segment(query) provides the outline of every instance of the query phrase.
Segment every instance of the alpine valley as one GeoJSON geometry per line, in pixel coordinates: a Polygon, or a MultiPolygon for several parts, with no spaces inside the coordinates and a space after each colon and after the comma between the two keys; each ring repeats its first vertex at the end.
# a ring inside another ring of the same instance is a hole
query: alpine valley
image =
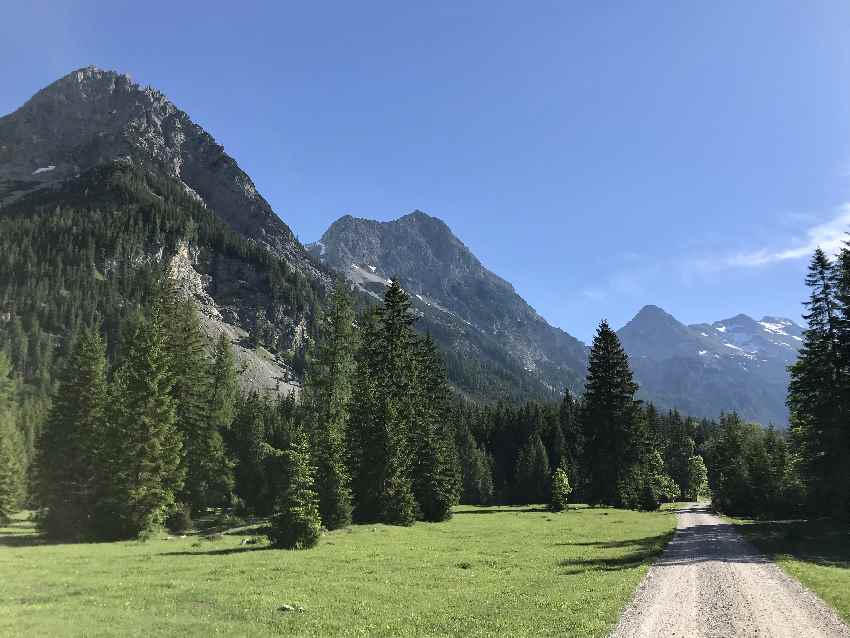
{"type": "MultiPolygon", "coordinates": [[[[417,210],[392,222],[380,222],[346,216],[334,222],[319,240],[305,248],[222,146],[156,89],[137,85],[127,75],[88,67],[69,74],[39,92],[15,112],[0,118],[0,342],[10,342],[16,369],[35,396],[61,357],[69,335],[96,323],[102,325],[110,348],[121,340],[119,326],[134,303],[146,303],[154,270],[165,267],[177,282],[176,291],[195,300],[204,330],[211,336],[225,335],[235,347],[244,388],[285,394],[301,386],[306,349],[334,281],[343,275],[358,292],[361,307],[380,297],[393,278],[411,295],[420,330],[431,334],[443,352],[452,386],[462,395],[478,401],[554,399],[566,390],[580,394],[587,364],[587,345],[546,321],[506,281],[487,269],[443,221],[417,210]]],[[[645,400],[695,416],[716,417],[723,408],[763,423],[786,424],[787,366],[796,359],[803,329],[788,319],[766,317],[759,321],[744,316],[687,327],[656,306],[646,306],[619,333],[645,400]]]]}

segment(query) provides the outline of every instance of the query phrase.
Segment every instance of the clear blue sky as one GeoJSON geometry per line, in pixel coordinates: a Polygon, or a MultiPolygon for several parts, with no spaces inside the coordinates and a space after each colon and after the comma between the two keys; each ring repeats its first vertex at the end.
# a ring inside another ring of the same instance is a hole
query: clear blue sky
{"type": "Polygon", "coordinates": [[[315,241],[332,221],[344,214],[389,220],[417,208],[443,218],[489,268],[509,280],[544,317],[586,341],[602,316],[619,328],[644,304],[657,303],[685,322],[716,320],[741,312],[799,317],[806,257],[815,243],[834,245],[850,221],[850,3],[842,1],[609,2],[363,2],[336,3],[94,2],[7,3],[0,24],[0,113],[10,112],[43,86],[78,67],[91,64],[128,73],[140,83],[157,86],[219,140],[303,241],[315,241]]]}

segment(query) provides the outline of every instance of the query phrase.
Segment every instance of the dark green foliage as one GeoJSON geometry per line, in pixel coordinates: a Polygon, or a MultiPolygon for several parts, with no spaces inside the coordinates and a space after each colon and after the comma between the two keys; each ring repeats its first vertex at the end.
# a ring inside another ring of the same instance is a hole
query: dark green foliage
{"type": "Polygon", "coordinates": [[[16,407],[14,403],[14,382],[10,377],[10,364],[5,354],[0,351],[0,522],[5,522],[18,508],[22,500],[24,489],[24,468],[22,462],[23,452],[19,434],[16,423],[16,407]]]}
{"type": "Polygon", "coordinates": [[[352,466],[357,468],[352,482],[355,498],[354,516],[360,521],[379,521],[391,524],[409,525],[415,520],[417,508],[413,493],[411,433],[416,412],[416,399],[414,388],[416,370],[414,321],[407,296],[396,282],[387,288],[383,305],[373,317],[364,317],[357,363],[357,378],[351,416],[350,452],[352,456],[352,466]]]}
{"type": "MultiPolygon", "coordinates": [[[[634,397],[638,387],[633,380],[627,356],[614,332],[604,320],[600,325],[592,345],[580,419],[584,446],[584,461],[582,465],[586,470],[588,483],[586,497],[591,504],[620,504],[624,481],[632,481],[640,472],[631,468],[643,462],[647,443],[640,430],[645,428],[645,420],[640,418],[637,402],[634,397]]],[[[636,486],[629,486],[630,492],[636,486]]]]}
{"type": "Polygon", "coordinates": [[[181,534],[192,528],[193,523],[191,514],[192,510],[191,506],[185,503],[178,503],[168,516],[165,523],[168,530],[175,534],[181,534]]]}
{"type": "Polygon", "coordinates": [[[95,332],[84,332],[79,339],[74,352],[68,362],[49,416],[39,441],[37,500],[42,509],[40,523],[43,530],[50,537],[68,539],[90,538],[98,535],[94,520],[97,503],[108,480],[105,463],[105,451],[110,442],[106,419],[107,392],[105,348],[101,337],[95,332]]]}
{"type": "Polygon", "coordinates": [[[275,546],[288,549],[307,549],[316,545],[321,535],[321,519],[318,502],[318,497],[315,491],[315,469],[311,464],[311,455],[307,435],[298,428],[292,435],[288,449],[284,452],[287,468],[287,485],[280,498],[273,517],[269,537],[275,546]]]}
{"type": "Polygon", "coordinates": [[[231,343],[223,333],[216,342],[214,347],[212,359],[210,363],[209,402],[208,410],[210,419],[217,430],[222,433],[230,428],[235,417],[239,396],[238,377],[234,352],[231,343]]]}
{"type": "Polygon", "coordinates": [[[567,468],[562,464],[557,468],[553,474],[551,482],[551,497],[549,503],[549,509],[558,512],[567,509],[569,496],[572,491],[569,480],[567,468]]]}
{"type": "MultiPolygon", "coordinates": [[[[124,163],[112,163],[95,168],[55,188],[38,191],[0,210],[0,349],[10,356],[18,385],[18,425],[24,443],[24,466],[29,464],[58,379],[79,335],[87,329],[103,333],[108,357],[112,362],[121,346],[122,324],[140,308],[149,309],[157,298],[164,268],[180,246],[190,245],[197,258],[195,268],[212,277],[209,291],[220,304],[244,307],[243,318],[249,324],[257,317],[278,317],[305,322],[309,333],[324,293],[322,282],[308,279],[261,246],[236,234],[212,211],[188,196],[180,182],[145,171],[141,166],[124,163]]],[[[290,346],[274,343],[273,348],[290,346]]]]}
{"type": "Polygon", "coordinates": [[[535,432],[521,449],[517,460],[515,476],[515,487],[517,495],[516,501],[539,503],[549,501],[549,488],[550,470],[547,452],[539,434],[535,432]]]}
{"type": "Polygon", "coordinates": [[[847,387],[850,376],[850,286],[850,252],[844,248],[836,265],[819,248],[812,259],[806,281],[810,291],[805,318],[808,323],[798,361],[792,367],[788,398],[794,443],[799,455],[800,467],[808,493],[808,507],[812,512],[832,514],[841,519],[850,517],[850,406],[847,387]]]}
{"type": "Polygon", "coordinates": [[[491,460],[478,444],[469,429],[465,428],[461,436],[458,450],[462,477],[462,489],[460,499],[462,503],[477,505],[487,505],[493,502],[494,494],[491,460]]]}
{"type": "Polygon", "coordinates": [[[108,528],[107,534],[122,538],[142,535],[160,526],[176,505],[176,497],[183,488],[185,476],[182,436],[176,425],[175,404],[172,393],[172,381],[166,337],[159,309],[155,307],[150,318],[141,318],[130,325],[123,362],[115,374],[112,390],[107,466],[112,470],[112,479],[105,498],[101,499],[103,510],[98,517],[108,528]]]}
{"type": "Polygon", "coordinates": [[[772,430],[766,430],[760,426],[744,422],[733,413],[721,417],[719,428],[706,445],[706,460],[709,468],[708,477],[712,489],[713,503],[718,510],[734,515],[785,517],[791,515],[799,508],[800,490],[794,478],[794,469],[787,442],[783,436],[772,430]]]}
{"type": "MultiPolygon", "coordinates": [[[[234,390],[226,386],[229,370],[211,371],[220,378],[211,378],[210,362],[207,353],[207,341],[201,330],[194,303],[189,299],[182,299],[171,286],[167,284],[162,294],[163,317],[169,373],[172,386],[171,394],[174,402],[176,425],[182,437],[183,452],[181,462],[186,481],[177,497],[196,511],[201,511],[209,505],[221,504],[233,488],[232,468],[227,460],[219,424],[226,417],[228,394],[234,390]],[[210,397],[213,393],[212,380],[220,385],[216,390],[223,394],[211,402],[210,397]],[[215,406],[219,411],[214,418],[212,410],[215,406]]],[[[226,358],[227,349],[217,355],[226,358]]]]}
{"type": "Polygon", "coordinates": [[[347,461],[346,443],[355,363],[356,342],[354,328],[354,315],[350,300],[344,287],[340,282],[331,298],[328,311],[321,326],[314,353],[309,362],[302,401],[310,421],[313,457],[316,468],[316,485],[322,522],[328,530],[344,527],[351,522],[352,506],[351,479],[347,461]]]}
{"type": "Polygon", "coordinates": [[[453,430],[450,424],[450,391],[440,356],[436,346],[429,336],[418,343],[416,382],[417,401],[411,445],[415,460],[412,468],[414,493],[422,516],[426,521],[442,521],[451,517],[453,507],[458,501],[459,487],[457,457],[453,430]]]}
{"type": "Polygon", "coordinates": [[[697,455],[690,457],[688,464],[688,478],[687,491],[682,495],[689,500],[696,501],[707,495],[708,491],[708,472],[702,456],[697,455]]]}

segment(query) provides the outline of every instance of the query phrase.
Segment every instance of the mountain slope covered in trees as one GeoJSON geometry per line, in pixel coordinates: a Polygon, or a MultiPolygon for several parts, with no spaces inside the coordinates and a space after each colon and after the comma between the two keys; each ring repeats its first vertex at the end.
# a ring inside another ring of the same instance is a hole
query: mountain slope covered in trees
{"type": "Polygon", "coordinates": [[[516,292],[511,284],[485,268],[478,259],[451,231],[443,221],[417,210],[394,221],[380,222],[346,216],[333,223],[319,241],[307,247],[319,260],[343,274],[358,287],[370,294],[381,295],[387,280],[397,278],[411,295],[415,308],[423,317],[423,328],[432,331],[448,352],[479,361],[510,376],[515,384],[527,387],[526,397],[533,393],[540,397],[560,392],[566,387],[575,392],[579,390],[587,360],[585,345],[562,330],[551,326],[516,292]]]}

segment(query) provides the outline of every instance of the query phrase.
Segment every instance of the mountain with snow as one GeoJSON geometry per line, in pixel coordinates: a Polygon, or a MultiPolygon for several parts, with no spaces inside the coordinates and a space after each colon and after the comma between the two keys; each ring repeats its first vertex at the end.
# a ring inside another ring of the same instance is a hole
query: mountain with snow
{"type": "Polygon", "coordinates": [[[380,298],[388,281],[397,278],[410,295],[416,310],[421,315],[420,328],[431,332],[448,353],[450,370],[477,365],[484,371],[506,380],[505,391],[515,395],[516,383],[525,387],[525,396],[554,396],[568,386],[573,391],[580,391],[586,365],[586,346],[564,331],[550,325],[516,292],[511,284],[487,269],[442,220],[417,210],[392,221],[382,222],[345,216],[334,222],[318,241],[307,247],[314,257],[341,273],[367,294],[380,298]]]}
{"type": "Polygon", "coordinates": [[[789,378],[788,367],[795,360],[802,341],[802,328],[788,318],[764,317],[760,322],[743,314],[709,324],[685,325],[657,306],[646,306],[618,332],[640,386],[641,398],[652,401],[662,408],[675,408],[685,413],[700,416],[715,416],[722,411],[735,411],[746,418],[783,427],[787,424],[788,416],[785,400],[789,378]]]}

